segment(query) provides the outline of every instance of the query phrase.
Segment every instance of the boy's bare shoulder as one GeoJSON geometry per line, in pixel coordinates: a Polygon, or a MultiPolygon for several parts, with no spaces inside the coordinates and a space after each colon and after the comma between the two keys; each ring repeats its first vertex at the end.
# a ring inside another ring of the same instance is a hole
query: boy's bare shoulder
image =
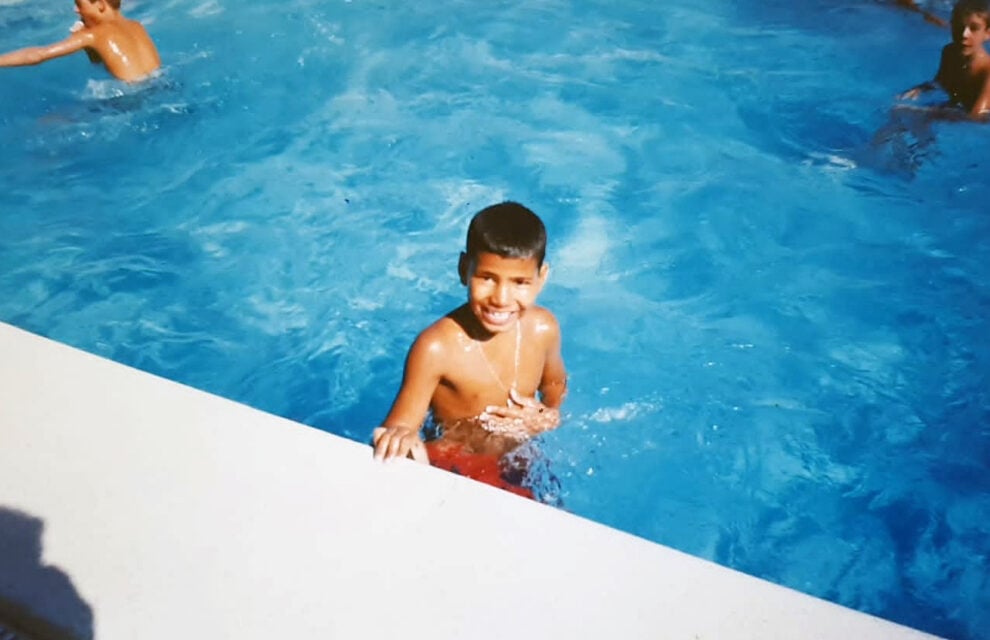
{"type": "Polygon", "coordinates": [[[537,333],[560,333],[559,324],[554,314],[547,308],[538,306],[534,306],[527,310],[527,315],[537,333]]]}
{"type": "Polygon", "coordinates": [[[461,326],[453,316],[453,312],[440,318],[422,330],[415,340],[414,347],[436,355],[443,355],[462,342],[466,334],[461,326]]]}

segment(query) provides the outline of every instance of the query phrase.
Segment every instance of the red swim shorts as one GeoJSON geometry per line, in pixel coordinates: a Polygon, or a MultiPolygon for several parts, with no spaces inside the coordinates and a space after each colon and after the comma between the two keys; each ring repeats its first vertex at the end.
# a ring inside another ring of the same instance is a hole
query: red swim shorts
{"type": "Polygon", "coordinates": [[[529,489],[509,481],[503,473],[500,463],[500,457],[493,454],[482,454],[464,451],[465,447],[461,444],[436,440],[425,443],[431,466],[441,468],[508,491],[527,498],[535,499],[533,492],[529,489]]]}

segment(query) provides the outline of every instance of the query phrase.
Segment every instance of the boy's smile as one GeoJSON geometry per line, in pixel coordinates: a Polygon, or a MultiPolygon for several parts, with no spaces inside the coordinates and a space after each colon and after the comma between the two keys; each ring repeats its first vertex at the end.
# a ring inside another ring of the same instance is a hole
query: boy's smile
{"type": "Polygon", "coordinates": [[[468,288],[468,304],[473,315],[485,331],[494,334],[511,330],[523,312],[534,303],[544,283],[548,269],[547,264],[539,268],[536,257],[522,258],[510,258],[487,252],[481,252],[473,259],[462,253],[459,269],[462,280],[468,288]]]}

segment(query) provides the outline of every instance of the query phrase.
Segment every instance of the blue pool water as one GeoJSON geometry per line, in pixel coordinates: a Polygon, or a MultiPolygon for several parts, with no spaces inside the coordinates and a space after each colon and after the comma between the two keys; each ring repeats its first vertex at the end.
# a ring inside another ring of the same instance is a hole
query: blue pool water
{"type": "MultiPolygon", "coordinates": [[[[880,2],[860,0],[665,2],[626,0],[385,3],[337,0],[124,2],[130,14],[146,22],[167,64],[163,76],[144,87],[124,88],[76,55],[35,68],[0,70],[0,319],[90,351],[360,441],[366,441],[396,391],[405,350],[419,329],[464,299],[454,269],[468,218],[480,207],[508,197],[527,203],[546,219],[550,232],[551,279],[542,299],[560,318],[571,383],[564,426],[541,443],[561,484],[565,508],[592,519],[800,590],[947,637],[990,638],[990,345],[990,127],[967,123],[923,125],[917,115],[890,116],[893,94],[931,76],[948,33],[880,2]]],[[[0,50],[61,38],[74,19],[69,0],[0,0],[0,50]]]]}

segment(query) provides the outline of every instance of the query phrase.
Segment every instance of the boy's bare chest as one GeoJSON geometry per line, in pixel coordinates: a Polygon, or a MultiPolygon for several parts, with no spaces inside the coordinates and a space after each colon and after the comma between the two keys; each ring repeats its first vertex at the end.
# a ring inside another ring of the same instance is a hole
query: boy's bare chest
{"type": "MultiPolygon", "coordinates": [[[[492,344],[469,340],[456,350],[445,366],[446,370],[434,401],[449,407],[449,411],[440,411],[451,417],[464,417],[480,413],[488,405],[505,403],[512,388],[524,396],[534,396],[538,388],[544,366],[545,354],[532,340],[521,344],[517,352],[514,344],[492,344]]],[[[444,408],[435,406],[435,410],[444,408]]]]}
{"type": "Polygon", "coordinates": [[[522,346],[518,349],[496,348],[477,342],[473,342],[458,353],[458,363],[449,369],[449,378],[452,383],[462,388],[482,388],[508,394],[510,387],[521,391],[532,387],[533,391],[538,383],[543,364],[542,354],[531,344],[522,346]]]}
{"type": "Polygon", "coordinates": [[[972,86],[979,84],[981,80],[985,79],[990,71],[990,56],[980,56],[975,58],[968,58],[960,55],[956,55],[951,59],[947,69],[950,82],[955,85],[959,89],[972,86]]]}
{"type": "Polygon", "coordinates": [[[948,69],[943,78],[943,87],[953,100],[966,106],[973,101],[978,93],[981,82],[981,78],[985,76],[985,70],[973,67],[969,62],[959,61],[948,69]]]}

